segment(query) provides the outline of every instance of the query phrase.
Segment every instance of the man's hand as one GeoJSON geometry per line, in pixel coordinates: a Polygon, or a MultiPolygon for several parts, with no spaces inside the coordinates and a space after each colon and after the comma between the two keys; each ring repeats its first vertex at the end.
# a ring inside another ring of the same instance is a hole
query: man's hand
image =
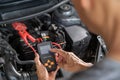
{"type": "Polygon", "coordinates": [[[59,66],[64,69],[68,71],[74,72],[78,72],[79,71],[84,70],[92,66],[92,64],[91,63],[87,63],[78,58],[75,54],[71,52],[67,52],[63,50],[59,49],[51,49],[51,53],[52,52],[56,53],[56,60],[58,64],[58,66],[59,66]]]}
{"type": "Polygon", "coordinates": [[[39,55],[37,54],[35,54],[35,59],[34,59],[36,66],[37,71],[36,71],[38,78],[38,80],[55,80],[56,75],[58,70],[60,69],[58,67],[57,70],[53,72],[49,73],[48,72],[46,68],[44,66],[40,61],[39,59],[40,59],[39,55]]]}

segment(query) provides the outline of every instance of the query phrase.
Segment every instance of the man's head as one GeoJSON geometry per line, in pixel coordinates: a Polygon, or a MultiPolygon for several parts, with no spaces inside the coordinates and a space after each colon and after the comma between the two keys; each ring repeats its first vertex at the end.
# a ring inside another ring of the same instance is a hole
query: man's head
{"type": "Polygon", "coordinates": [[[90,31],[96,34],[100,35],[105,39],[107,44],[109,45],[112,41],[111,39],[114,39],[115,35],[119,33],[116,32],[120,32],[120,11],[119,12],[120,4],[120,0],[72,0],[79,14],[82,21],[83,21],[90,31]],[[116,26],[118,26],[119,24],[119,27],[116,26]]]}

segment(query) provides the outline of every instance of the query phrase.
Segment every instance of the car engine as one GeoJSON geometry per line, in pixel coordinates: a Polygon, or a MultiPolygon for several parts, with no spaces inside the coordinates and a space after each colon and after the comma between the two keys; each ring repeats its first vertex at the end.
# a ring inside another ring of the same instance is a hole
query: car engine
{"type": "MultiPolygon", "coordinates": [[[[60,0],[56,8],[52,8],[52,10],[36,15],[33,17],[29,18],[25,17],[27,19],[14,20],[10,19],[7,21],[0,22],[0,80],[37,80],[36,70],[34,60],[35,56],[34,55],[35,52],[39,52],[37,50],[36,44],[43,42],[51,42],[54,48],[56,48],[74,52],[77,56],[87,62],[97,63],[98,59],[99,59],[104,57],[106,49],[105,44],[101,44],[99,40],[101,40],[100,36],[98,40],[97,35],[94,34],[89,32],[85,26],[81,21],[72,3],[68,0],[63,0],[65,1],[60,0]],[[98,55],[101,54],[103,55],[98,55]]],[[[61,77],[62,77],[62,72],[63,71],[59,70],[56,78],[61,77]]],[[[3,19],[5,20],[8,19],[6,14],[3,19]]],[[[13,15],[9,18],[14,17],[13,15]]],[[[53,7],[56,6],[55,4],[53,7]]]]}

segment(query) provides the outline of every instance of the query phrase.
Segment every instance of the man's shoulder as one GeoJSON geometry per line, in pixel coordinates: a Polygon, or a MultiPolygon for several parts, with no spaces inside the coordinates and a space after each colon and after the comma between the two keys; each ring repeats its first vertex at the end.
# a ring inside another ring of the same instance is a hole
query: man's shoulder
{"type": "Polygon", "coordinates": [[[79,72],[73,75],[69,80],[120,80],[120,63],[112,60],[110,59],[104,59],[104,60],[98,63],[89,69],[85,71],[79,72]]]}

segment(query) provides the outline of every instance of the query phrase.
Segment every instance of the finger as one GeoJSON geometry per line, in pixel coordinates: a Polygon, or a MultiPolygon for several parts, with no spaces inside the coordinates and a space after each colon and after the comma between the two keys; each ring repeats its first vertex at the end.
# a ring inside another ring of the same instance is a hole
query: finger
{"type": "Polygon", "coordinates": [[[35,59],[37,60],[41,59],[40,58],[39,54],[36,53],[35,55],[35,59]]]}
{"type": "Polygon", "coordinates": [[[64,58],[64,57],[60,55],[59,55],[57,52],[55,56],[56,62],[61,62],[64,58]]]}
{"type": "Polygon", "coordinates": [[[55,56],[56,63],[57,61],[58,63],[58,58],[59,60],[58,56],[55,56]]]}
{"type": "Polygon", "coordinates": [[[61,49],[52,49],[49,51],[56,53],[54,54],[58,53],[63,56],[66,54],[66,51],[65,51],[61,49]]]}
{"type": "Polygon", "coordinates": [[[56,53],[55,56],[58,57],[59,55],[59,53],[56,53]]]}
{"type": "Polygon", "coordinates": [[[35,57],[39,58],[39,57],[38,53],[35,53],[35,57]]]}
{"type": "Polygon", "coordinates": [[[58,65],[56,70],[57,72],[60,68],[58,65]]]}
{"type": "Polygon", "coordinates": [[[61,56],[56,56],[56,62],[58,63],[62,62],[64,58],[61,56]]]}
{"type": "Polygon", "coordinates": [[[37,53],[36,56],[34,60],[36,65],[41,65],[42,63],[40,61],[39,55],[37,53]]]}

